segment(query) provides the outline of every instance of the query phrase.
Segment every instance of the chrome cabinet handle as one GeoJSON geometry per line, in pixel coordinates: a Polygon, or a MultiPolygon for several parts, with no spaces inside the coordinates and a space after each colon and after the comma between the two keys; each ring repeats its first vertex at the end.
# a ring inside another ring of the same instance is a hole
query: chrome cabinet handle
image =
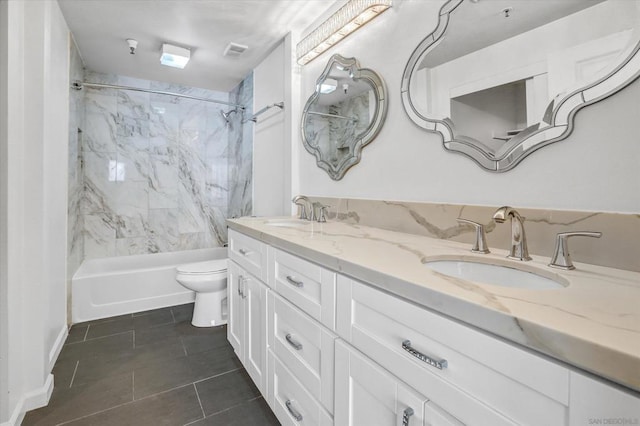
{"type": "Polygon", "coordinates": [[[291,276],[286,276],[286,280],[291,284],[295,286],[300,288],[303,287],[304,283],[301,281],[297,280],[291,276]]]}
{"type": "Polygon", "coordinates": [[[441,370],[448,367],[448,362],[444,359],[436,359],[422,353],[416,349],[412,348],[410,340],[404,340],[402,343],[402,348],[410,354],[415,357],[428,364],[441,370]]]}
{"type": "Polygon", "coordinates": [[[238,278],[238,293],[242,298],[246,298],[245,289],[242,288],[246,280],[246,278],[241,275],[238,278]]]}
{"type": "Polygon", "coordinates": [[[288,343],[296,350],[302,350],[303,346],[302,344],[296,341],[292,338],[291,334],[286,334],[285,338],[288,343]]]}
{"type": "Polygon", "coordinates": [[[241,255],[246,256],[251,252],[249,251],[244,249],[240,249],[238,250],[241,255]]]}
{"type": "Polygon", "coordinates": [[[243,293],[241,288],[242,284],[242,283],[244,279],[242,275],[239,275],[238,278],[237,291],[239,296],[243,297],[243,293]]]}
{"type": "Polygon", "coordinates": [[[300,422],[303,420],[303,416],[296,410],[293,408],[291,400],[287,400],[285,403],[286,407],[290,413],[294,418],[296,421],[300,422]]]}
{"type": "Polygon", "coordinates": [[[243,299],[247,297],[246,291],[247,285],[247,278],[245,277],[243,277],[242,282],[243,286],[242,293],[242,297],[243,299]]]}
{"type": "Polygon", "coordinates": [[[409,407],[404,410],[403,415],[402,422],[402,426],[409,426],[410,418],[412,416],[415,414],[413,409],[410,407],[409,407]]]}

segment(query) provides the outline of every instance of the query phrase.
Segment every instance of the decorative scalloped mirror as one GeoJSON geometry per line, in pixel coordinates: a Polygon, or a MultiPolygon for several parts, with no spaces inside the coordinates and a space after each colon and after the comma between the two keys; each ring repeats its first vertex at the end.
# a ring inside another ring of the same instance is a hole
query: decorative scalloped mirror
{"type": "Polygon", "coordinates": [[[437,26],[417,47],[407,63],[402,80],[401,95],[404,108],[412,121],[425,130],[438,133],[442,136],[445,149],[466,155],[486,170],[500,172],[510,170],[535,150],[566,138],[572,131],[575,112],[581,108],[599,101],[624,88],[640,75],[640,0],[563,0],[541,1],[485,0],[448,0],[440,10],[437,26]]]}
{"type": "Polygon", "coordinates": [[[348,169],[360,161],[362,148],[371,142],[378,134],[386,117],[387,103],[386,89],[382,78],[375,72],[369,69],[361,68],[359,62],[354,58],[345,58],[335,53],[329,60],[323,72],[317,81],[315,91],[307,101],[303,111],[301,126],[303,144],[308,152],[315,155],[318,167],[326,171],[333,180],[341,180],[348,169]]]}

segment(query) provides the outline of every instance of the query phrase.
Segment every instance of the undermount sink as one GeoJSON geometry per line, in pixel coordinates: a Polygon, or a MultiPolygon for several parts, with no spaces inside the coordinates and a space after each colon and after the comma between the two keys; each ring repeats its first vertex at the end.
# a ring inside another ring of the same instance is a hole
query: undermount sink
{"type": "Polygon", "coordinates": [[[309,226],[310,222],[298,219],[274,219],[266,222],[265,221],[265,225],[278,227],[301,228],[309,226]]]}
{"type": "Polygon", "coordinates": [[[556,289],[565,288],[569,283],[563,283],[558,276],[550,272],[547,277],[533,271],[528,271],[505,265],[478,262],[467,260],[453,260],[449,259],[445,260],[440,259],[423,262],[425,266],[435,271],[445,275],[466,280],[480,283],[514,288],[537,289],[556,289]]]}

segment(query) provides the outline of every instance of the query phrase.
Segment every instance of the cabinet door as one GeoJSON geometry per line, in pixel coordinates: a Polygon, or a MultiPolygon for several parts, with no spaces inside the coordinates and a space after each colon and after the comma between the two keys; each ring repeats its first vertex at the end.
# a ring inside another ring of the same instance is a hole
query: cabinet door
{"type": "Polygon", "coordinates": [[[628,425],[638,425],[640,417],[640,397],[636,394],[616,388],[604,382],[577,372],[571,372],[570,406],[569,425],[574,426],[593,424],[628,425]]]}
{"type": "Polygon", "coordinates": [[[246,326],[244,344],[243,363],[248,373],[261,392],[265,394],[266,378],[265,372],[267,343],[266,341],[267,323],[266,313],[267,293],[268,289],[265,285],[250,275],[244,276],[243,289],[244,319],[246,326]]]}
{"type": "Polygon", "coordinates": [[[335,346],[336,357],[335,362],[335,425],[362,426],[366,425],[395,426],[425,426],[424,411],[426,399],[402,383],[396,378],[369,359],[342,341],[338,340],[335,346]]]}
{"type": "Polygon", "coordinates": [[[228,278],[227,283],[228,299],[228,314],[227,337],[235,352],[238,357],[243,361],[243,355],[244,323],[243,300],[242,296],[243,292],[242,290],[245,273],[235,262],[231,261],[228,264],[228,278]]]}

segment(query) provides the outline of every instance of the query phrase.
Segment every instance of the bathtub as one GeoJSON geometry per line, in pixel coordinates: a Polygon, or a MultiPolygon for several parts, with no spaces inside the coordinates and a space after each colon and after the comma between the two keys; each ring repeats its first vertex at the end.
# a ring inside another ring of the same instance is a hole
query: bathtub
{"type": "Polygon", "coordinates": [[[72,322],[75,323],[192,302],[196,298],[193,292],[183,287],[175,281],[176,266],[183,264],[227,257],[227,248],[213,248],[175,252],[85,260],[72,278],[72,322]]]}

